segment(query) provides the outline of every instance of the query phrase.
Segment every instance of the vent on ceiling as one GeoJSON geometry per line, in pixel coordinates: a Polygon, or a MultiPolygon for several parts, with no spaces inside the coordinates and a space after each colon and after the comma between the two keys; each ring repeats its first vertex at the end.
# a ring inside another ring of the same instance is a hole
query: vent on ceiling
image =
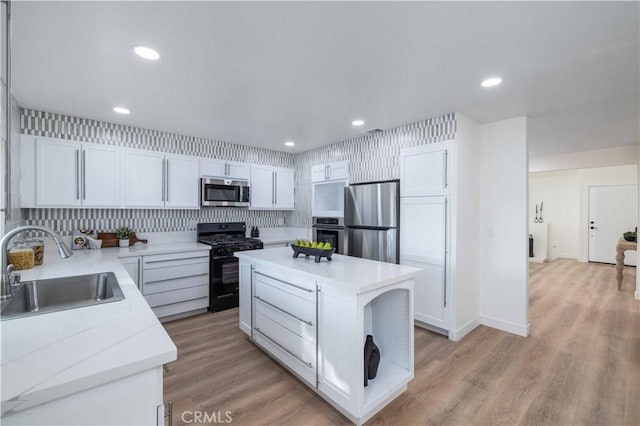
{"type": "Polygon", "coordinates": [[[384,130],[380,128],[376,128],[368,130],[365,133],[370,135],[374,135],[383,132],[384,130]]]}

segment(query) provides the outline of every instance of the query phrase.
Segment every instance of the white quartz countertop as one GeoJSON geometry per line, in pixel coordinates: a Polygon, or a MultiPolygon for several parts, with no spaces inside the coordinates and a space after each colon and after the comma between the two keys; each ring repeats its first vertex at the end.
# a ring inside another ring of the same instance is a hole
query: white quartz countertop
{"type": "Polygon", "coordinates": [[[134,247],[74,251],[74,255],[67,259],[60,259],[55,251],[50,250],[54,244],[48,244],[43,265],[20,272],[23,281],[102,272],[114,272],[124,294],[124,300],[76,309],[0,321],[1,339],[1,361],[2,413],[17,411],[153,368],[176,359],[177,349],[120,262],[119,257],[133,256],[205,249],[210,246],[193,243],[167,244],[139,244],[134,247]]]}
{"type": "MultiPolygon", "coordinates": [[[[297,239],[310,239],[310,229],[302,227],[277,227],[275,228],[259,228],[260,235],[258,238],[265,244],[276,244],[293,242],[297,239]]],[[[247,230],[247,237],[250,237],[250,226],[247,230]]]]}
{"type": "Polygon", "coordinates": [[[293,250],[289,247],[279,247],[277,248],[239,252],[234,255],[240,259],[256,263],[257,267],[261,264],[285,268],[318,279],[327,284],[335,283],[344,289],[359,294],[381,288],[404,279],[412,278],[418,275],[422,269],[412,267],[375,261],[353,257],[334,254],[330,262],[324,257],[320,263],[315,263],[314,257],[310,256],[308,258],[301,254],[298,258],[293,258],[293,250]]]}

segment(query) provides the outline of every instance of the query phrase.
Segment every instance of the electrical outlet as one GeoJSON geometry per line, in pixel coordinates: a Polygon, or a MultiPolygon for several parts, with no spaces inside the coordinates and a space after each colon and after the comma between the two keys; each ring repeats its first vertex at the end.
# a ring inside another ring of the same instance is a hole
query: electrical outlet
{"type": "Polygon", "coordinates": [[[190,221],[189,223],[188,230],[191,231],[196,231],[197,229],[197,222],[195,221],[190,221]]]}

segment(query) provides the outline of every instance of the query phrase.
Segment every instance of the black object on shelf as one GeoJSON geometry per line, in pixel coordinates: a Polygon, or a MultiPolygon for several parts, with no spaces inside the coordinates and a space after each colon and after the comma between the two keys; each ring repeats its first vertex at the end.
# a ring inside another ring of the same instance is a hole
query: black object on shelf
{"type": "Polygon", "coordinates": [[[259,230],[257,226],[251,228],[251,238],[258,238],[259,236],[259,230]]]}
{"type": "Polygon", "coordinates": [[[372,335],[367,335],[364,347],[364,387],[368,386],[368,380],[375,379],[377,372],[380,360],[380,353],[379,349],[373,341],[372,335]]]}
{"type": "Polygon", "coordinates": [[[534,240],[532,234],[529,234],[529,257],[532,258],[534,257],[534,240]]]}
{"type": "Polygon", "coordinates": [[[320,263],[322,257],[326,257],[328,261],[332,261],[331,257],[334,252],[334,248],[328,249],[323,249],[307,247],[290,245],[294,252],[293,257],[298,259],[299,254],[304,254],[306,257],[313,256],[315,257],[315,262],[320,263]]]}

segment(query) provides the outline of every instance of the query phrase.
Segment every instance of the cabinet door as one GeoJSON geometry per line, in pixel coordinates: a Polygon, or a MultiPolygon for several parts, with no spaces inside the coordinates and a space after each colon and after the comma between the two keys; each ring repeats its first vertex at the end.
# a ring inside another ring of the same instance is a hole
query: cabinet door
{"type": "Polygon", "coordinates": [[[226,163],[225,161],[206,159],[200,159],[200,173],[202,176],[217,177],[226,177],[225,170],[226,172],[226,163]]]}
{"type": "Polygon", "coordinates": [[[451,166],[450,167],[451,157],[450,153],[452,142],[443,142],[402,150],[400,157],[400,165],[401,197],[431,196],[444,195],[449,193],[451,166]]]}
{"type": "Polygon", "coordinates": [[[327,180],[327,165],[323,164],[321,165],[317,165],[312,167],[311,171],[312,177],[312,182],[322,182],[326,180],[327,180]]]}
{"type": "Polygon", "coordinates": [[[447,237],[448,233],[447,206],[448,202],[446,197],[417,197],[415,198],[401,198],[400,249],[400,264],[417,267],[424,269],[415,280],[415,293],[414,302],[415,319],[444,330],[448,330],[449,322],[446,288],[447,276],[447,237]]]}
{"type": "Polygon", "coordinates": [[[124,204],[128,207],[160,207],[164,206],[164,154],[150,151],[127,150],[125,154],[125,195],[124,204]]]}
{"type": "Polygon", "coordinates": [[[294,169],[276,169],[275,174],[275,195],[274,199],[276,209],[294,209],[294,169]]]}
{"type": "Polygon", "coordinates": [[[240,329],[248,335],[251,336],[252,324],[252,281],[253,277],[252,273],[254,265],[245,261],[240,261],[239,274],[239,311],[240,329]]]}
{"type": "Polygon", "coordinates": [[[185,156],[173,155],[166,155],[165,174],[166,174],[165,195],[165,205],[168,207],[193,208],[199,208],[199,162],[198,158],[185,156]]]}
{"type": "Polygon", "coordinates": [[[272,209],[274,206],[274,189],[275,177],[273,167],[268,166],[252,165],[251,169],[250,205],[252,209],[272,209]]]}
{"type": "Polygon", "coordinates": [[[41,206],[79,206],[81,202],[80,162],[81,146],[78,142],[37,138],[36,143],[36,205],[41,206]]]}
{"type": "Polygon", "coordinates": [[[328,165],[327,175],[329,180],[348,180],[349,178],[348,165],[348,161],[342,161],[340,162],[335,162],[328,165]]]}
{"type": "Polygon", "coordinates": [[[250,165],[248,164],[228,162],[227,167],[228,177],[234,179],[244,179],[248,180],[250,177],[250,165]]]}
{"type": "Polygon", "coordinates": [[[82,148],[81,171],[82,179],[82,205],[87,206],[116,207],[121,205],[120,192],[121,179],[120,166],[120,155],[121,149],[116,147],[104,145],[92,144],[83,144],[82,148]]]}

